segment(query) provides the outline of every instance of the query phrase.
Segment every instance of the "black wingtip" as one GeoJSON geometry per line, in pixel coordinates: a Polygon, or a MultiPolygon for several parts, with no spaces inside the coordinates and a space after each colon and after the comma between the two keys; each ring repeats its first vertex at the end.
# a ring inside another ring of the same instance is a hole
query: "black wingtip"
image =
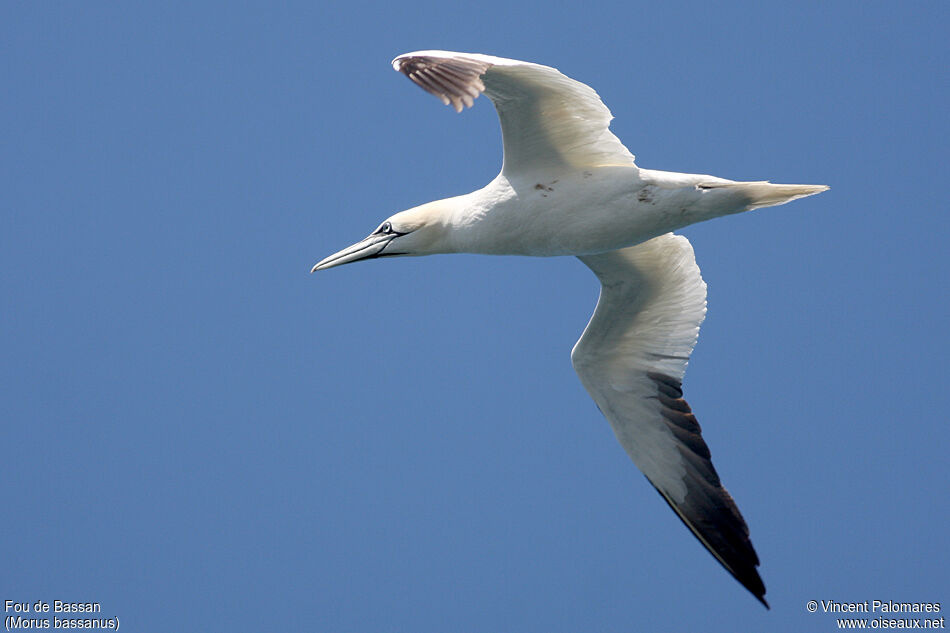
{"type": "Polygon", "coordinates": [[[740,569],[735,565],[729,565],[702,536],[694,525],[685,517],[677,506],[655,485],[653,486],[682,522],[690,531],[703,547],[707,549],[729,574],[757,599],[769,611],[770,606],[764,597],[766,593],[766,589],[757,569],[758,561],[750,542],[747,542],[751,555],[751,560],[746,560],[744,565],[740,569]]]}
{"type": "Polygon", "coordinates": [[[663,420],[675,438],[685,471],[682,478],[687,493],[675,503],[666,493],[654,484],[656,490],[696,538],[728,572],[768,609],[770,608],[764,597],[766,590],[758,571],[759,559],[750,540],[748,527],[732,497],[723,486],[712,462],[709,449],[702,437],[701,428],[686,401],[682,399],[682,386],[678,378],[657,372],[647,372],[657,387],[656,394],[663,420]]]}

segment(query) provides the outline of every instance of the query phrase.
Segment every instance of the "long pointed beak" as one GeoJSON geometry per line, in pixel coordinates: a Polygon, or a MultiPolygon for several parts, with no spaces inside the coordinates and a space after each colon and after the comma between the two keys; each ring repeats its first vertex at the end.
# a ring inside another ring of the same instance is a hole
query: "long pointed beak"
{"type": "Polygon", "coordinates": [[[373,234],[363,240],[327,257],[319,262],[312,268],[311,273],[356,261],[378,257],[396,235],[392,234],[373,234]]]}

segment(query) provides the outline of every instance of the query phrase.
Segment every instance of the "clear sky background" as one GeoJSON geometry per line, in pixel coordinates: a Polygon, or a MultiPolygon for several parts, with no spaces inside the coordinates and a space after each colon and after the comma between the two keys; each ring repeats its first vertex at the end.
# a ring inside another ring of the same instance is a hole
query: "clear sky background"
{"type": "Polygon", "coordinates": [[[96,601],[128,631],[553,632],[837,630],[831,615],[806,613],[808,599],[938,601],[950,612],[948,372],[948,24],[947,2],[693,2],[481,3],[5,2],[0,9],[0,499],[0,599],[96,601]],[[645,167],[833,187],[818,197],[686,228],[709,288],[709,312],[684,384],[720,473],[750,525],[773,610],[767,612],[703,550],[627,458],[573,372],[568,354],[593,309],[599,285],[577,260],[446,256],[381,260],[309,275],[315,261],[363,237],[394,211],[480,187],[496,174],[502,160],[497,120],[487,99],[458,116],[388,66],[396,54],[426,48],[481,52],[546,63],[596,88],[616,117],[612,128],[645,167]]]}

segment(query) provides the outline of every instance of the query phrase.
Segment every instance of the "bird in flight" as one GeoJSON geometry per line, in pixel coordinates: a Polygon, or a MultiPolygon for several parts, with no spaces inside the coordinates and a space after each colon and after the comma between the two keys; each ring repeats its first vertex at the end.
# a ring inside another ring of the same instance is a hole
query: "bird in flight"
{"type": "Polygon", "coordinates": [[[612,115],[594,90],[548,66],[485,55],[432,50],[399,55],[392,67],[460,113],[483,93],[493,102],[501,123],[504,156],[501,173],[484,187],[468,194],[431,202],[391,215],[366,238],[318,262],[311,272],[373,258],[459,252],[535,256],[576,256],[597,275],[602,289],[591,319],[571,353],[572,365],[626,452],[686,526],[723,567],[766,607],[765,588],[756,568],[760,564],[743,517],[716,472],[698,423],[682,394],[681,382],[706,312],[706,288],[688,240],[671,232],[694,223],[762,207],[778,205],[827,190],[827,186],[734,181],[706,175],[639,169],[632,154],[608,128],[612,115]]]}

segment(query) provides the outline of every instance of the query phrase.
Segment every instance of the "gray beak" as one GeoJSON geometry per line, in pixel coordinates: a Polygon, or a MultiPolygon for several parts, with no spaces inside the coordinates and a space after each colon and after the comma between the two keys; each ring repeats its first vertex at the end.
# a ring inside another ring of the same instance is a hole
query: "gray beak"
{"type": "Polygon", "coordinates": [[[361,260],[378,257],[388,245],[398,235],[391,234],[374,234],[357,243],[327,257],[318,263],[312,268],[311,273],[317,271],[361,260]]]}

